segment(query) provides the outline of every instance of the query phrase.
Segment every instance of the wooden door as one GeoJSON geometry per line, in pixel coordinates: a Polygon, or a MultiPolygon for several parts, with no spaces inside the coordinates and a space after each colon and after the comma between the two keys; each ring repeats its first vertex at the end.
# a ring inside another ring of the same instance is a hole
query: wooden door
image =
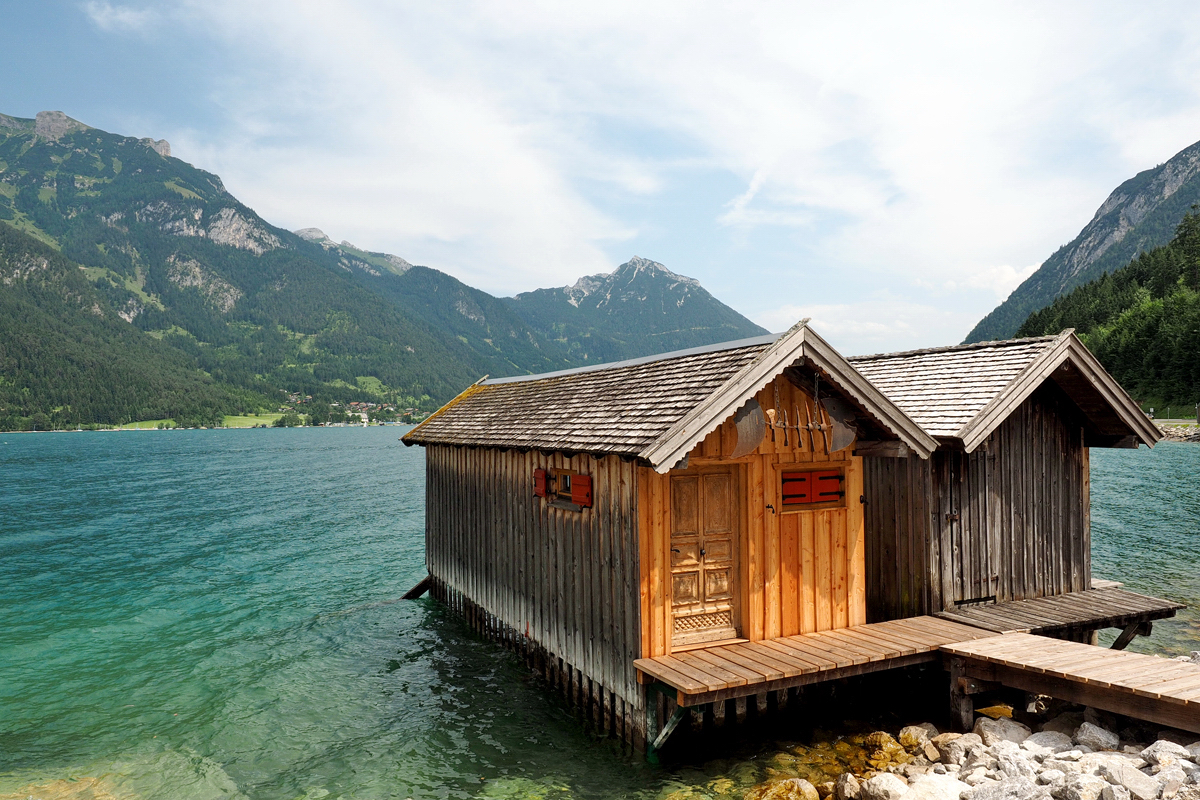
{"type": "Polygon", "coordinates": [[[672,645],[678,646],[738,637],[738,610],[736,606],[736,549],[739,514],[737,479],[732,468],[671,476],[671,532],[670,543],[672,630],[672,645]]]}

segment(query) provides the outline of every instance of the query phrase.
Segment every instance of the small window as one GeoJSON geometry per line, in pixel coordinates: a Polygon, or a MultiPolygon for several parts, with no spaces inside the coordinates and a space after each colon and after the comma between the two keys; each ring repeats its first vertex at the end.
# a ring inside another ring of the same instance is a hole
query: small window
{"type": "Polygon", "coordinates": [[[547,497],[551,505],[572,510],[579,510],[593,505],[592,486],[591,477],[568,470],[554,469],[549,470],[537,469],[534,473],[534,494],[539,497],[547,497]]]}
{"type": "Polygon", "coordinates": [[[825,506],[841,504],[845,495],[843,486],[844,476],[840,470],[824,470],[820,471],[781,471],[780,484],[780,504],[783,510],[802,510],[806,506],[816,505],[825,506]]]}

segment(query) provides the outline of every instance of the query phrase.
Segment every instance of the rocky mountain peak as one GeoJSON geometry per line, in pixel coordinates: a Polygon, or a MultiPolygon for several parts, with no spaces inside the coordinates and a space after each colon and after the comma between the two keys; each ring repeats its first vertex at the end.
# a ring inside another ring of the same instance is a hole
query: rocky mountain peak
{"type": "Polygon", "coordinates": [[[140,143],[153,150],[163,157],[167,157],[171,156],[171,150],[169,142],[166,139],[156,140],[150,137],[139,139],[140,143]]]}
{"type": "Polygon", "coordinates": [[[662,277],[674,282],[700,287],[699,282],[695,279],[677,274],[666,268],[663,264],[635,255],[629,261],[617,268],[613,275],[627,276],[631,279],[639,274],[645,274],[662,277]]]}
{"type": "Polygon", "coordinates": [[[332,244],[332,240],[320,229],[313,227],[294,230],[293,233],[302,239],[307,241],[320,243],[329,242],[332,244]]]}
{"type": "Polygon", "coordinates": [[[611,273],[602,273],[582,277],[574,284],[562,289],[571,305],[578,307],[584,299],[601,290],[609,295],[618,286],[627,286],[640,277],[665,280],[673,286],[681,284],[685,286],[700,288],[699,282],[695,279],[672,272],[660,263],[635,255],[611,273]]]}
{"type": "Polygon", "coordinates": [[[1047,306],[1059,295],[1124,266],[1141,253],[1166,244],[1171,239],[1178,224],[1193,203],[1200,201],[1200,141],[1156,167],[1144,171],[1124,182],[1109,195],[1088,223],[1073,240],[1056,251],[1000,305],[976,325],[965,340],[970,342],[1011,337],[1030,314],[1047,306]]]}
{"type": "Polygon", "coordinates": [[[35,133],[44,138],[56,141],[67,133],[88,129],[89,126],[71,118],[61,111],[42,111],[37,113],[35,120],[35,133]]]}

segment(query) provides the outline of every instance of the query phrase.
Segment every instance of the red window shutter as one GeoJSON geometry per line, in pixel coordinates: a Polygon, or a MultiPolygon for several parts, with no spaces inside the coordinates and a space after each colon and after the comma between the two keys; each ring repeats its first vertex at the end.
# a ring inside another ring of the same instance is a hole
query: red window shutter
{"type": "Polygon", "coordinates": [[[809,503],[813,502],[811,490],[810,473],[802,472],[784,472],[782,476],[782,489],[781,504],[785,506],[809,503]]]}
{"type": "Polygon", "coordinates": [[[547,474],[545,469],[534,469],[534,495],[540,497],[545,497],[547,493],[547,474]]]}
{"type": "Polygon", "coordinates": [[[590,476],[578,475],[573,475],[571,478],[570,491],[571,489],[571,502],[583,507],[591,507],[593,503],[592,488],[592,482],[590,476]]]}
{"type": "Polygon", "coordinates": [[[813,502],[827,502],[839,499],[843,494],[841,487],[842,477],[840,471],[822,471],[812,473],[813,492],[813,502]]]}

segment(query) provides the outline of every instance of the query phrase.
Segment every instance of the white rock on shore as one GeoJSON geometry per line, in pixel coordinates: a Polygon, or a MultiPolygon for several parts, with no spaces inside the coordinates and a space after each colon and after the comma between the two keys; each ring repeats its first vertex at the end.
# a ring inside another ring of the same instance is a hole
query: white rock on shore
{"type": "Polygon", "coordinates": [[[1200,800],[1200,742],[1182,746],[1176,732],[1165,731],[1149,745],[1126,742],[1108,726],[1116,727],[1118,721],[1108,715],[1091,712],[1064,714],[1046,723],[1037,733],[1013,720],[980,718],[971,734],[938,733],[931,725],[909,726],[900,731],[899,741],[913,758],[861,781],[847,773],[821,791],[826,795],[832,790],[832,800],[1200,800]]]}

